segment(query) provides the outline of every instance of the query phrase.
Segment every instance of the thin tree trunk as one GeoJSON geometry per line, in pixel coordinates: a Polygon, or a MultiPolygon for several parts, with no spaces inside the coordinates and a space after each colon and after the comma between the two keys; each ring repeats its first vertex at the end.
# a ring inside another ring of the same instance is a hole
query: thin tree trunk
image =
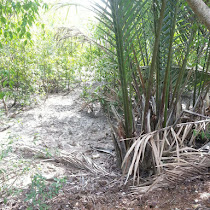
{"type": "Polygon", "coordinates": [[[4,98],[3,96],[2,100],[4,105],[5,111],[6,116],[8,116],[8,108],[4,98]]]}
{"type": "Polygon", "coordinates": [[[210,8],[201,0],[187,0],[188,4],[194,12],[203,23],[208,29],[209,31],[210,29],[210,8]]]}

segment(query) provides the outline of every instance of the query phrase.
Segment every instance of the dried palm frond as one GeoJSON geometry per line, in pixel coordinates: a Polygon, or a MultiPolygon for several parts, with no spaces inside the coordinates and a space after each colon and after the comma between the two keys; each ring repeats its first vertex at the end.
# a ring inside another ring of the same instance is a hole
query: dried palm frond
{"type": "Polygon", "coordinates": [[[82,42],[87,42],[85,41],[89,42],[89,40],[90,40],[88,36],[87,36],[78,29],[79,28],[73,27],[59,27],[57,30],[57,32],[55,36],[55,39],[60,42],[61,41],[71,38],[80,38],[81,43],[82,42]]]}
{"type": "MultiPolygon", "coordinates": [[[[56,162],[59,162],[64,164],[68,164],[76,168],[81,169],[87,170],[95,174],[109,174],[103,168],[99,166],[91,159],[83,154],[80,155],[81,158],[78,158],[76,155],[69,153],[63,151],[63,152],[60,153],[59,156],[54,156],[50,157],[50,160],[52,160],[56,162]]],[[[16,148],[24,152],[26,152],[32,154],[41,158],[45,158],[46,160],[46,153],[44,149],[43,148],[41,149],[34,148],[27,146],[24,146],[16,148]]]]}
{"type": "Polygon", "coordinates": [[[55,36],[55,39],[59,42],[64,41],[71,38],[76,38],[78,42],[82,43],[86,42],[90,44],[95,44],[101,49],[108,53],[110,53],[108,49],[101,45],[96,41],[92,39],[88,36],[82,32],[82,31],[75,27],[59,27],[55,36]]]}
{"type": "Polygon", "coordinates": [[[210,154],[204,153],[198,151],[194,151],[194,152],[185,153],[181,153],[179,159],[181,163],[176,163],[173,161],[179,158],[178,157],[174,157],[170,160],[175,163],[173,164],[169,162],[163,165],[164,169],[162,174],[153,178],[153,183],[149,182],[150,183],[144,183],[144,184],[137,187],[132,187],[132,194],[141,194],[149,192],[158,188],[169,187],[169,186],[181,183],[187,180],[189,181],[202,175],[207,174],[209,173],[207,168],[210,168],[210,154]]]}
{"type": "MultiPolygon", "coordinates": [[[[170,126],[156,131],[141,135],[137,138],[133,140],[133,144],[128,151],[125,157],[122,165],[124,166],[131,158],[132,160],[128,170],[126,182],[127,182],[129,178],[133,173],[133,182],[138,181],[138,175],[140,168],[141,162],[143,162],[147,145],[151,148],[153,159],[153,163],[156,169],[158,174],[159,174],[165,170],[166,166],[172,164],[172,166],[181,164],[182,165],[186,161],[186,156],[192,153],[189,153],[189,148],[186,148],[186,145],[192,145],[195,138],[202,130],[204,133],[206,128],[207,130],[207,126],[210,122],[210,118],[205,120],[178,124],[174,126],[170,126]],[[196,132],[193,132],[192,126],[196,129],[196,132]],[[185,156],[185,161],[183,162],[182,156],[185,156]]],[[[199,154],[196,149],[192,154],[200,155],[200,151],[199,154]]],[[[190,147],[191,151],[194,149],[190,147]]]]}

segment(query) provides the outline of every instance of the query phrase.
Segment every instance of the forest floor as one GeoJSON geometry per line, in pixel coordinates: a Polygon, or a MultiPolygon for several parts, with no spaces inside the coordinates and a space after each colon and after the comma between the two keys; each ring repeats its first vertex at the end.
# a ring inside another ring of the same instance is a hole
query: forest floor
{"type": "Polygon", "coordinates": [[[40,104],[18,113],[14,111],[10,113],[10,118],[1,115],[0,130],[0,196],[0,209],[37,209],[37,204],[41,208],[46,209],[45,203],[51,210],[66,209],[94,209],[98,210],[103,209],[170,209],[210,209],[210,176],[198,177],[192,181],[186,180],[185,183],[165,189],[159,189],[144,195],[140,195],[133,192],[129,185],[124,186],[121,174],[116,165],[110,127],[102,110],[99,103],[87,105],[81,97],[82,88],[78,86],[68,93],[51,94],[46,101],[42,101],[40,104]],[[50,196],[49,191],[55,192],[58,188],[59,194],[55,196],[50,196]]]}

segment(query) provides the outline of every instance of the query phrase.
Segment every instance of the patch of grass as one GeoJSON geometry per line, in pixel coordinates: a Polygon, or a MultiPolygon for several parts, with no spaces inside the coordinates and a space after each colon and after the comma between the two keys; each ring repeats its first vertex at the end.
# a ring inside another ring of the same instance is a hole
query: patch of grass
{"type": "Polygon", "coordinates": [[[8,156],[8,155],[12,150],[12,146],[8,146],[7,148],[0,151],[0,161],[4,159],[4,158],[8,156]]]}
{"type": "Polygon", "coordinates": [[[47,181],[46,180],[42,175],[38,174],[37,174],[33,176],[32,183],[30,188],[29,193],[26,194],[26,198],[25,201],[30,203],[27,209],[30,210],[37,208],[41,210],[49,209],[46,203],[47,200],[52,198],[59,194],[59,192],[62,188],[63,186],[66,182],[66,178],[59,179],[55,178],[53,183],[51,185],[47,185],[47,181]]]}
{"type": "Polygon", "coordinates": [[[9,153],[13,152],[12,151],[12,145],[14,142],[15,141],[20,139],[20,137],[16,135],[12,136],[14,135],[9,135],[8,139],[4,142],[0,144],[0,160],[1,162],[4,158],[8,157],[9,153]]]}
{"type": "Polygon", "coordinates": [[[207,126],[209,127],[204,130],[206,131],[201,130],[203,131],[199,132],[197,130],[193,130],[193,135],[196,136],[197,141],[198,140],[205,141],[210,139],[210,126],[207,126]]]}

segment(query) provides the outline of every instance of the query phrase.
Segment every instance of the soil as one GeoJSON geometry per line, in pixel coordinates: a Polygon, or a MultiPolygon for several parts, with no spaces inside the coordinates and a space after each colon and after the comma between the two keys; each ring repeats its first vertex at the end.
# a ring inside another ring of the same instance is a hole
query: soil
{"type": "Polygon", "coordinates": [[[81,98],[82,88],[78,86],[67,94],[62,93],[49,95],[48,99],[44,101],[32,108],[16,113],[11,111],[9,119],[2,115],[0,138],[1,151],[7,151],[6,156],[0,160],[0,168],[3,172],[4,176],[0,176],[0,184],[17,188],[24,190],[17,195],[10,195],[2,194],[2,199],[0,196],[0,209],[27,209],[29,203],[24,201],[25,195],[28,191],[30,187],[32,178],[37,173],[42,174],[50,184],[54,178],[58,178],[66,177],[66,183],[58,195],[46,201],[48,208],[53,210],[66,209],[94,209],[98,210],[103,209],[166,209],[203,209],[210,209],[210,175],[198,177],[192,181],[186,180],[186,182],[169,188],[164,188],[142,195],[133,190],[130,182],[125,186],[120,170],[116,166],[116,162],[111,135],[111,129],[101,108],[99,103],[88,104],[81,98]],[[54,156],[61,157],[63,153],[67,158],[74,158],[74,162],[66,161],[61,161],[62,158],[55,159],[54,156]],[[10,177],[3,182],[3,177],[10,177]],[[3,203],[6,195],[7,203],[3,203]],[[42,155],[36,153],[42,150],[42,155]]]}
{"type": "Polygon", "coordinates": [[[115,185],[114,187],[100,186],[101,182],[102,181],[98,182],[99,188],[91,192],[86,190],[75,193],[70,193],[66,187],[67,193],[63,192],[65,196],[58,196],[55,200],[51,202],[52,209],[89,209],[106,210],[110,209],[113,210],[117,209],[124,210],[138,210],[136,209],[143,210],[155,209],[166,210],[189,210],[193,209],[202,210],[206,210],[210,209],[210,177],[206,177],[185,183],[165,189],[159,189],[155,191],[151,192],[147,194],[141,195],[137,192],[133,195],[132,192],[128,187],[122,187],[115,185]]]}

